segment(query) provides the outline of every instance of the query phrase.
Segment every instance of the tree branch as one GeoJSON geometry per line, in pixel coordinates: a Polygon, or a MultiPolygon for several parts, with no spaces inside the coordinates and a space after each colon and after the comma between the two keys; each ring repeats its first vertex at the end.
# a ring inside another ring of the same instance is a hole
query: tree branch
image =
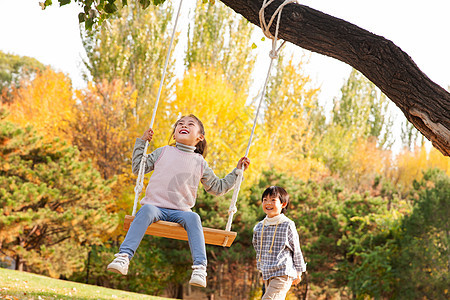
{"type": "MultiPolygon", "coordinates": [[[[279,37],[305,49],[328,56],[332,57],[348,64],[358,70],[377,86],[392,101],[399,107],[409,121],[428,139],[432,142],[433,146],[446,156],[450,156],[450,94],[441,87],[432,81],[423,73],[409,56],[392,42],[381,36],[376,35],[353,24],[326,14],[303,5],[295,4],[289,4],[283,8],[279,30],[279,37]]],[[[254,24],[259,26],[259,12],[263,0],[220,0],[225,4],[254,24]]],[[[266,8],[265,15],[268,21],[276,9],[284,1],[278,0],[266,8]]],[[[275,30],[274,24],[271,29],[272,34],[275,30]]]]}

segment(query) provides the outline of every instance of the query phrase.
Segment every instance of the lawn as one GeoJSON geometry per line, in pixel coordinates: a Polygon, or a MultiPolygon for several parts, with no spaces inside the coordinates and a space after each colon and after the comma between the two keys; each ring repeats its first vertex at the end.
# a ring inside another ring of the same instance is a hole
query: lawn
{"type": "Polygon", "coordinates": [[[73,282],[55,279],[30,273],[11,270],[0,268],[0,299],[16,300],[19,299],[34,299],[38,300],[49,299],[75,299],[79,300],[84,299],[130,299],[161,300],[170,298],[164,298],[128,292],[73,282]]]}

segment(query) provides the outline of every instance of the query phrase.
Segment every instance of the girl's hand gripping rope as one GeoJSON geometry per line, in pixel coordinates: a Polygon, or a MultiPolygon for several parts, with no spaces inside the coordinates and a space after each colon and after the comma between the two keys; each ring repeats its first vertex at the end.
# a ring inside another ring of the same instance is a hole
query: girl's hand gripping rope
{"type": "Polygon", "coordinates": [[[150,128],[146,130],[141,138],[142,140],[150,142],[152,139],[154,133],[152,129],[153,128],[150,128]]]}
{"type": "Polygon", "coordinates": [[[237,165],[237,169],[242,169],[243,165],[244,167],[244,172],[247,169],[250,164],[250,162],[249,158],[246,157],[242,157],[239,161],[237,165]]]}

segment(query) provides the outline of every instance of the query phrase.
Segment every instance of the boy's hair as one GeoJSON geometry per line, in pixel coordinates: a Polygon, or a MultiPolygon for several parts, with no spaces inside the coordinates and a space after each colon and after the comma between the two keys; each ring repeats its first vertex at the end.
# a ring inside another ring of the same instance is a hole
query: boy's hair
{"type": "Polygon", "coordinates": [[[285,214],[289,205],[289,196],[285,189],[281,187],[277,186],[269,186],[263,193],[261,199],[262,200],[268,196],[272,197],[276,197],[280,199],[280,201],[282,204],[286,203],[286,206],[282,209],[281,213],[285,214]]]}
{"type": "MultiPolygon", "coordinates": [[[[185,116],[181,116],[175,123],[171,134],[169,138],[169,144],[170,144],[172,140],[175,133],[176,128],[180,120],[184,118],[185,117],[190,117],[196,120],[200,128],[200,131],[203,136],[205,136],[205,132],[203,123],[194,115],[190,114],[185,116]]],[[[207,145],[206,138],[202,139],[204,140],[198,142],[195,147],[197,147],[196,148],[194,152],[200,154],[205,158],[207,154],[207,145]]]]}

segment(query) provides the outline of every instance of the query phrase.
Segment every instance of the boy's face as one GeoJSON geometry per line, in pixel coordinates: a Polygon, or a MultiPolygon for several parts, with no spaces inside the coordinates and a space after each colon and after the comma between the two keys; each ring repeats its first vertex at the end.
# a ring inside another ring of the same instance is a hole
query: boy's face
{"type": "Polygon", "coordinates": [[[269,218],[271,218],[280,215],[283,208],[286,207],[287,203],[281,203],[280,199],[276,196],[268,196],[264,198],[263,197],[262,206],[263,210],[269,218]]]}

